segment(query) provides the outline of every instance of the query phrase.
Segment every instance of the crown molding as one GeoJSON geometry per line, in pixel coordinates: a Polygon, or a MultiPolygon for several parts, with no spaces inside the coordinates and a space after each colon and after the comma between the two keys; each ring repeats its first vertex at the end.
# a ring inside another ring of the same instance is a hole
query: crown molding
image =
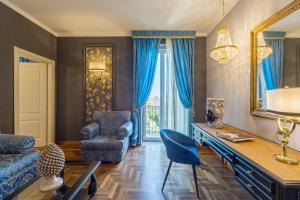
{"type": "Polygon", "coordinates": [[[208,34],[206,33],[200,32],[196,32],[196,37],[207,37],[208,34]]]}
{"type": "Polygon", "coordinates": [[[63,33],[57,33],[57,37],[129,37],[131,36],[131,32],[71,32],[67,33],[61,32],[63,33]]]}
{"type": "MultiPolygon", "coordinates": [[[[57,37],[131,37],[131,32],[89,32],[72,32],[68,33],[57,33],[57,37]]],[[[206,33],[198,32],[196,33],[196,37],[207,37],[207,35],[206,33]]]]}
{"type": "Polygon", "coordinates": [[[53,30],[31,15],[20,8],[18,7],[14,4],[7,0],[0,0],[1,4],[2,3],[13,10],[21,15],[27,19],[34,23],[42,28],[55,36],[57,36],[57,33],[53,30]]]}

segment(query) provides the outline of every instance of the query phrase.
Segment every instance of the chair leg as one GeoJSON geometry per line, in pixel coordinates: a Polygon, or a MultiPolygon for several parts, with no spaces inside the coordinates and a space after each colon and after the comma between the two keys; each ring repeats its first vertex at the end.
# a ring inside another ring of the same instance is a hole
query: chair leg
{"type": "Polygon", "coordinates": [[[197,175],[195,167],[195,165],[192,165],[194,178],[196,190],[197,192],[197,196],[200,200],[199,194],[198,187],[197,179],[197,175]]]}
{"type": "Polygon", "coordinates": [[[169,173],[172,163],[171,159],[169,163],[169,164],[165,178],[163,184],[161,191],[163,191],[167,178],[169,174],[169,173]]]}

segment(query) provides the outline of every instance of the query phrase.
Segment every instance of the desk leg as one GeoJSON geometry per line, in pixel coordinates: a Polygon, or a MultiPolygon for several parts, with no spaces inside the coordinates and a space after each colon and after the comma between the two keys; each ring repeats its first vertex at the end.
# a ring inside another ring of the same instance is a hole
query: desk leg
{"type": "Polygon", "coordinates": [[[93,174],[92,173],[91,180],[91,181],[88,187],[88,193],[90,197],[91,199],[97,191],[97,189],[96,176],[93,174]]]}

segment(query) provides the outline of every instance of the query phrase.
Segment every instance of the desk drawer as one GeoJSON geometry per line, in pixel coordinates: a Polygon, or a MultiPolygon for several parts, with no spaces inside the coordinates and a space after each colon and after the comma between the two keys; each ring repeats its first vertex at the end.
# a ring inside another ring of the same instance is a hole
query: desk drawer
{"type": "Polygon", "coordinates": [[[274,198],[270,195],[266,193],[259,187],[253,182],[242,172],[237,169],[235,172],[236,174],[236,180],[250,192],[256,199],[261,200],[273,200],[274,198]]]}
{"type": "Polygon", "coordinates": [[[204,136],[203,134],[203,142],[207,143],[209,147],[210,146],[212,148],[228,161],[231,163],[233,163],[234,159],[234,157],[233,153],[232,153],[227,149],[215,140],[214,139],[210,137],[205,134],[204,136]]]}
{"type": "Polygon", "coordinates": [[[240,175],[241,173],[245,176],[259,188],[264,192],[271,196],[273,196],[275,193],[275,182],[262,172],[246,161],[245,161],[241,158],[237,156],[235,158],[235,166],[234,164],[235,171],[238,171],[240,175]]]}
{"type": "Polygon", "coordinates": [[[202,133],[200,129],[194,128],[193,129],[193,138],[195,142],[201,145],[202,145],[202,133]]]}

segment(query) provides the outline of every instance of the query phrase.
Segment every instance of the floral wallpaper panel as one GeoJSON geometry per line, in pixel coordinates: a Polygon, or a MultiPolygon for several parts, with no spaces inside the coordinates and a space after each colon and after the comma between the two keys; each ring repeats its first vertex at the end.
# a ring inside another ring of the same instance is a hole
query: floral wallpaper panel
{"type": "Polygon", "coordinates": [[[85,61],[86,79],[86,121],[92,121],[93,113],[96,111],[110,111],[112,108],[112,62],[113,62],[112,58],[112,54],[113,48],[111,47],[85,47],[85,57],[86,63],[85,61]],[[105,71],[95,71],[89,70],[89,63],[92,62],[105,63],[105,71]]]}

